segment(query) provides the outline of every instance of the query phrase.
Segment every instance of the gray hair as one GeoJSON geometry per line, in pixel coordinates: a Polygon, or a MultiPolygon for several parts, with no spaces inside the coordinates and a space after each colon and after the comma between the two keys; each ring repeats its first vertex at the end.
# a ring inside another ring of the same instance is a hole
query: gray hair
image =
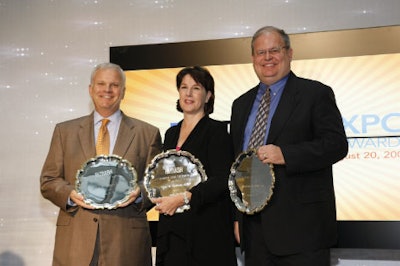
{"type": "Polygon", "coordinates": [[[90,79],[90,84],[93,85],[94,77],[98,70],[108,69],[112,69],[117,71],[119,74],[121,78],[122,82],[122,87],[125,87],[126,77],[124,72],[120,66],[116,64],[106,62],[108,63],[102,63],[97,65],[92,71],[90,79]]]}
{"type": "Polygon", "coordinates": [[[288,34],[283,30],[273,26],[266,26],[261,28],[256,31],[252,38],[251,45],[251,51],[253,56],[254,54],[254,43],[256,39],[260,36],[268,33],[275,32],[279,34],[284,42],[286,48],[288,49],[291,47],[290,43],[290,39],[288,34]]]}

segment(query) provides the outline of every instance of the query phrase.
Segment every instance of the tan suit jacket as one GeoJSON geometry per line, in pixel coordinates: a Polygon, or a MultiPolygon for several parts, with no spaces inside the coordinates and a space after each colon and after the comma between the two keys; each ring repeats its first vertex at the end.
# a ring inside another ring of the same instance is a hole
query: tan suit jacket
{"type": "MultiPolygon", "coordinates": [[[[92,257],[97,233],[99,228],[100,252],[99,265],[138,266],[151,265],[151,237],[148,222],[146,218],[146,208],[151,205],[141,185],[144,200],[140,203],[134,203],[126,207],[112,210],[90,210],[79,207],[67,207],[67,202],[70,194],[74,187],[77,172],[85,162],[96,155],[95,148],[93,114],[57,124],[54,131],[49,152],[43,167],[40,180],[42,195],[60,208],[57,224],[53,261],[53,265],[59,265],[88,266],[92,257]]],[[[155,127],[142,121],[127,116],[123,114],[115,146],[113,153],[129,161],[137,172],[139,181],[142,181],[145,169],[153,157],[161,151],[161,139],[159,130],[155,127]]]]}

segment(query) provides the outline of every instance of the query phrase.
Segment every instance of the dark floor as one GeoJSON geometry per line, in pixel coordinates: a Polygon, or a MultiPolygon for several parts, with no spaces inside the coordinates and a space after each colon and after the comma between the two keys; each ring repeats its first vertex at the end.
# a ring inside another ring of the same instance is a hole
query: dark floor
{"type": "Polygon", "coordinates": [[[400,265],[400,250],[376,249],[331,249],[331,265],[334,266],[382,266],[389,266],[400,265]]]}
{"type": "MultiPolygon", "coordinates": [[[[400,250],[378,249],[331,249],[331,266],[400,266],[400,250]]],[[[243,260],[239,257],[238,263],[239,262],[238,266],[244,266],[243,260]]],[[[240,256],[240,254],[237,255],[240,256]]]]}
{"type": "MultiPolygon", "coordinates": [[[[400,266],[400,250],[378,249],[331,249],[331,266],[400,266]]],[[[238,260],[238,266],[244,266],[243,259],[240,254],[239,250],[237,250],[238,260]]],[[[153,256],[155,252],[155,248],[153,248],[153,256]]]]}

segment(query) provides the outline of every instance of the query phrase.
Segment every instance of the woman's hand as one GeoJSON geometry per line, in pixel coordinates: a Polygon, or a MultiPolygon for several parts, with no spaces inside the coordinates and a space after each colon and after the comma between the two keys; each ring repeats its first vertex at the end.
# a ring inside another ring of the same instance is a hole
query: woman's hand
{"type": "MultiPolygon", "coordinates": [[[[174,215],[177,209],[185,204],[185,197],[183,193],[182,194],[178,194],[176,195],[157,198],[152,199],[152,203],[156,204],[155,210],[159,211],[160,214],[168,215],[170,216],[174,215]]],[[[191,193],[189,192],[185,192],[188,199],[190,200],[191,198],[191,193]]]]}

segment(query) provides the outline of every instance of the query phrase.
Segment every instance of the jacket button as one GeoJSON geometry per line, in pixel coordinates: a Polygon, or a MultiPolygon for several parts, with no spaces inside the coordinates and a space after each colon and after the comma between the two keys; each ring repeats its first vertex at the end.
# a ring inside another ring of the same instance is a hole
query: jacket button
{"type": "Polygon", "coordinates": [[[93,218],[93,220],[96,224],[98,220],[97,218],[93,218]]]}

